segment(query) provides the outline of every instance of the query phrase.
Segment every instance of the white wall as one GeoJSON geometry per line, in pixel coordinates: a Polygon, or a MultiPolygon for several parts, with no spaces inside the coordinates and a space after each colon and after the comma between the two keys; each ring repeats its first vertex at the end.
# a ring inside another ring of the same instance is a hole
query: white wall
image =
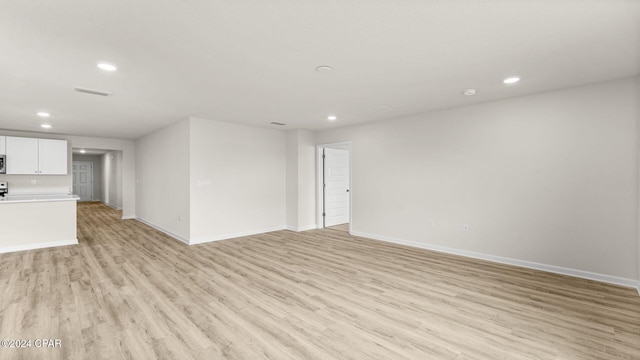
{"type": "Polygon", "coordinates": [[[309,229],[317,227],[316,220],[316,167],[315,163],[316,159],[315,133],[310,131],[299,131],[298,142],[298,201],[299,206],[298,213],[298,225],[301,230],[309,229]]]}
{"type": "Polygon", "coordinates": [[[121,210],[123,197],[122,186],[122,151],[111,151],[102,155],[101,164],[102,162],[102,194],[103,202],[116,209],[121,210]]]}
{"type": "Polygon", "coordinates": [[[285,228],[286,222],[286,134],[282,131],[248,126],[196,118],[191,118],[190,146],[191,230],[191,242],[196,243],[233,237],[285,228]]]}
{"type": "Polygon", "coordinates": [[[299,163],[298,158],[298,140],[299,134],[298,130],[294,130],[286,132],[286,222],[287,228],[294,231],[298,231],[298,175],[299,171],[298,167],[299,163]]]}
{"type": "Polygon", "coordinates": [[[352,161],[353,232],[373,237],[400,240],[561,267],[626,279],[638,279],[638,237],[636,233],[638,214],[638,141],[637,137],[639,90],[637,77],[604,83],[452,109],[401,119],[319,132],[316,143],[351,141],[352,161]],[[472,231],[462,232],[463,224],[470,224],[472,231]],[[434,219],[434,228],[427,226],[427,219],[434,219]]]}
{"type": "Polygon", "coordinates": [[[72,161],[82,161],[89,162],[93,163],[93,201],[104,201],[103,194],[103,166],[102,155],[94,155],[76,154],[72,154],[72,161]]]}
{"type": "Polygon", "coordinates": [[[190,159],[189,142],[190,122],[188,118],[137,140],[136,145],[136,169],[137,179],[136,200],[137,208],[136,213],[139,218],[187,242],[190,237],[190,210],[189,169],[190,159]]]}
{"type": "Polygon", "coordinates": [[[316,194],[315,137],[315,133],[307,130],[291,130],[286,133],[286,190],[287,202],[286,207],[287,217],[286,222],[288,230],[301,231],[316,228],[316,217],[315,200],[316,194]]]}

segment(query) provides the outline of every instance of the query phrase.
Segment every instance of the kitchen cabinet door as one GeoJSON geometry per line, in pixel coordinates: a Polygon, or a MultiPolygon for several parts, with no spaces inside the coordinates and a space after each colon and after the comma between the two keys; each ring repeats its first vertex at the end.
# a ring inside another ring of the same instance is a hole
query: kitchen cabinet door
{"type": "Polygon", "coordinates": [[[38,139],[15,137],[6,137],[6,169],[7,174],[38,174],[38,139]]]}
{"type": "Polygon", "coordinates": [[[38,139],[39,169],[39,174],[46,175],[64,175],[68,174],[68,156],[67,141],[63,140],[38,139]]]}
{"type": "Polygon", "coordinates": [[[6,137],[4,136],[0,136],[0,155],[5,155],[6,153],[6,137]]]}

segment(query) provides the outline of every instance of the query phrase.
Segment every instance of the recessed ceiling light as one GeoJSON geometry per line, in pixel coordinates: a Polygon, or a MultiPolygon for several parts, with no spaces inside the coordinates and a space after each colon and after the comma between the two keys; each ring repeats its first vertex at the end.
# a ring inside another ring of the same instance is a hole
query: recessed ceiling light
{"type": "Polygon", "coordinates": [[[520,77],[514,76],[513,77],[509,77],[504,79],[503,82],[505,84],[512,84],[516,83],[520,81],[520,77]]]}
{"type": "Polygon", "coordinates": [[[331,115],[326,118],[330,121],[334,121],[337,120],[337,116],[333,115],[331,115]]]}
{"type": "Polygon", "coordinates": [[[47,129],[53,128],[52,127],[52,125],[48,124],[41,124],[41,127],[47,129]]]}
{"type": "Polygon", "coordinates": [[[328,73],[332,71],[332,69],[331,67],[326,65],[324,65],[316,67],[316,71],[320,73],[328,73]]]}
{"type": "Polygon", "coordinates": [[[80,152],[80,153],[84,153],[82,154],[86,153],[86,150],[85,149],[81,149],[80,152]]]}
{"type": "Polygon", "coordinates": [[[105,62],[101,62],[97,63],[97,65],[99,68],[103,70],[112,72],[117,70],[117,67],[113,64],[105,62]]]}
{"type": "Polygon", "coordinates": [[[37,115],[41,117],[50,117],[50,113],[44,112],[38,112],[37,115]]]}
{"type": "Polygon", "coordinates": [[[467,96],[472,96],[476,94],[477,92],[477,90],[475,89],[471,89],[471,88],[469,89],[465,89],[463,92],[464,95],[467,96]]]}

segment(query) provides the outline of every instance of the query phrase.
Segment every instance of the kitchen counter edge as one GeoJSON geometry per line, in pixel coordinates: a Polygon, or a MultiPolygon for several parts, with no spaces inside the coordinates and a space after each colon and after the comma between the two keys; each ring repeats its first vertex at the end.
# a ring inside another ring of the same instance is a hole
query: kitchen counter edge
{"type": "Polygon", "coordinates": [[[8,195],[4,197],[0,197],[0,204],[23,203],[49,202],[72,201],[77,201],[81,198],[77,195],[61,194],[41,194],[35,195],[8,195]]]}

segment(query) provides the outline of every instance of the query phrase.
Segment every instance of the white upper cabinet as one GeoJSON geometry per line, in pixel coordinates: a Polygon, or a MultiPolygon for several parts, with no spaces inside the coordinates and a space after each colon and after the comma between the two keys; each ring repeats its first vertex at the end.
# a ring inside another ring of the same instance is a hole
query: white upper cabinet
{"type": "Polygon", "coordinates": [[[7,149],[6,166],[7,174],[38,174],[38,139],[15,137],[6,137],[6,151],[7,149]]]}
{"type": "Polygon", "coordinates": [[[0,155],[5,155],[6,153],[6,137],[4,136],[0,136],[0,155]]]}
{"type": "Polygon", "coordinates": [[[65,175],[68,173],[67,164],[67,140],[56,140],[13,137],[6,137],[6,158],[7,174],[32,174],[55,175],[65,175]]]}
{"type": "Polygon", "coordinates": [[[39,174],[62,175],[66,175],[68,172],[67,162],[68,156],[67,145],[67,141],[62,140],[38,139],[39,169],[39,174]]]}

